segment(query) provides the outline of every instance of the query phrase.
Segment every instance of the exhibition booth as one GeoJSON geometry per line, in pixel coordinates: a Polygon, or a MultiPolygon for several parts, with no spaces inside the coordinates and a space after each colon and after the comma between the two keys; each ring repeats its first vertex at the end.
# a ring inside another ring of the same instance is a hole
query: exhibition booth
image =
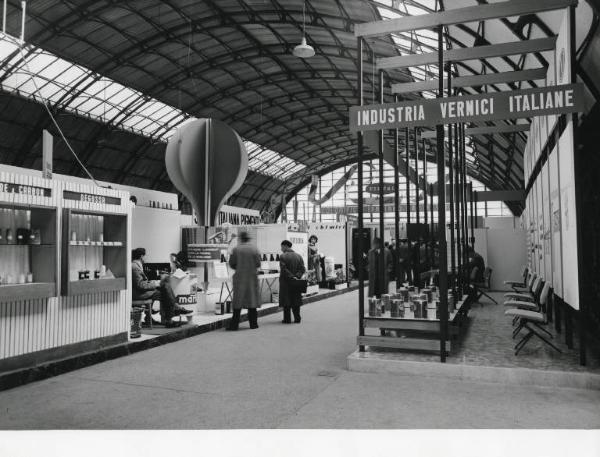
{"type": "Polygon", "coordinates": [[[183,250],[189,258],[189,269],[171,275],[171,284],[178,304],[192,312],[184,323],[199,325],[231,316],[232,280],[233,271],[227,262],[242,229],[248,233],[261,254],[260,278],[262,307],[276,309],[278,303],[280,242],[286,238],[293,243],[293,249],[303,257],[305,265],[309,265],[308,234],[315,234],[321,241],[318,254],[323,273],[323,282],[312,281],[305,296],[315,296],[328,290],[346,288],[346,225],[317,225],[305,227],[294,224],[261,224],[258,211],[223,205],[219,212],[220,225],[213,227],[194,226],[194,216],[180,214],[176,194],[113,184],[54,174],[51,179],[43,179],[41,171],[2,165],[0,173],[0,373],[34,366],[50,361],[124,343],[145,334],[142,338],[164,334],[168,330],[158,324],[160,305],[156,302],[140,316],[132,315],[131,250],[140,247],[146,248],[144,271],[150,280],[159,279],[162,273],[170,271],[170,256],[183,250]]]}

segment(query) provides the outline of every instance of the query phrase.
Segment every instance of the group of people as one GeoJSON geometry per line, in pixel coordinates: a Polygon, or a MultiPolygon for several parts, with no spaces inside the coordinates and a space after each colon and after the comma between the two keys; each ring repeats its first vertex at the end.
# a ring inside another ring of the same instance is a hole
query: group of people
{"type": "MultiPolygon", "coordinates": [[[[232,303],[233,315],[227,330],[233,331],[238,330],[242,309],[248,309],[248,318],[251,329],[258,328],[257,319],[257,310],[261,305],[258,272],[261,263],[259,250],[253,245],[247,232],[241,232],[239,236],[239,243],[233,250],[230,256],[229,263],[230,267],[235,270],[232,280],[233,288],[233,296],[232,303]]],[[[293,313],[294,323],[301,323],[300,307],[302,303],[302,288],[300,282],[306,271],[302,256],[293,251],[291,241],[283,240],[281,246],[279,288],[279,306],[283,307],[283,324],[292,324],[291,318],[293,313]]]]}
{"type": "Polygon", "coordinates": [[[145,248],[137,248],[132,251],[132,297],[134,301],[145,300],[160,301],[160,308],[161,324],[168,328],[180,326],[179,322],[173,321],[173,317],[192,313],[192,311],[186,309],[177,304],[177,300],[172,289],[170,273],[174,273],[178,269],[185,270],[187,266],[184,253],[171,254],[170,259],[170,272],[163,272],[160,277],[160,280],[149,280],[144,270],[143,265],[146,252],[145,248]]]}
{"type": "MultiPolygon", "coordinates": [[[[367,260],[368,278],[368,295],[378,297],[389,292],[389,281],[395,279],[398,285],[406,281],[413,282],[420,269],[415,268],[419,258],[409,248],[407,240],[400,240],[399,246],[385,242],[382,247],[381,238],[374,238],[372,247],[369,251],[367,260]],[[398,257],[398,268],[396,271],[396,257],[398,257]],[[381,271],[382,266],[381,257],[383,255],[383,271],[381,271]]],[[[481,283],[484,279],[485,262],[482,256],[474,250],[472,246],[468,245],[467,250],[468,261],[464,268],[464,277],[472,283],[481,283]]]]}
{"type": "MultiPolygon", "coordinates": [[[[242,231],[239,235],[239,242],[232,251],[229,260],[229,265],[235,272],[232,278],[233,291],[232,304],[233,315],[226,330],[238,330],[242,309],[248,309],[248,321],[252,329],[258,328],[257,317],[257,310],[261,305],[258,271],[261,264],[261,257],[257,248],[252,244],[248,232],[242,231]]],[[[151,300],[160,302],[161,324],[168,328],[180,325],[173,317],[193,312],[177,304],[177,300],[173,292],[169,272],[164,272],[159,280],[149,280],[143,269],[144,258],[147,252],[143,247],[132,250],[132,278],[133,300],[151,300]]],[[[300,307],[302,303],[302,294],[305,284],[302,280],[306,270],[302,256],[293,251],[291,241],[283,240],[281,246],[279,288],[279,306],[283,307],[283,324],[293,323],[301,323],[300,307]]],[[[183,253],[171,255],[171,274],[178,269],[185,270],[187,262],[183,253]]]]}

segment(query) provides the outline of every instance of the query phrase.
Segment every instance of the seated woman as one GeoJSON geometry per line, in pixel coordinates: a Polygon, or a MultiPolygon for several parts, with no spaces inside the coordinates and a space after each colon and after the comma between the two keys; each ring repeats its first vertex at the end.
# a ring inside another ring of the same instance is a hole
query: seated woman
{"type": "Polygon", "coordinates": [[[150,299],[153,301],[157,300],[160,302],[161,314],[161,323],[169,328],[179,326],[181,323],[172,321],[173,317],[180,314],[188,314],[192,312],[181,307],[176,304],[176,299],[170,285],[170,280],[168,275],[164,275],[160,280],[149,280],[144,272],[143,267],[144,257],[147,251],[143,248],[137,248],[132,251],[132,296],[133,300],[145,300],[150,299]]]}

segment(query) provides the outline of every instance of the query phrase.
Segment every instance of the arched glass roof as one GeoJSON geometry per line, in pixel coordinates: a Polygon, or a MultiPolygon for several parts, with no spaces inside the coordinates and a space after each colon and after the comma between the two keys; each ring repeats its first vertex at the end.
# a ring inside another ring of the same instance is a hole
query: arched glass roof
{"type": "MultiPolygon", "coordinates": [[[[481,0],[306,0],[306,37],[317,53],[311,59],[299,59],[291,53],[302,37],[302,0],[263,0],[250,2],[242,0],[148,0],[142,9],[135,3],[100,0],[92,2],[28,2],[26,23],[27,63],[43,79],[40,84],[59,116],[76,113],[68,119],[70,139],[81,144],[82,158],[107,180],[168,190],[171,186],[163,165],[164,140],[174,128],[190,117],[214,117],[230,124],[247,142],[254,172],[230,203],[261,209],[267,207],[272,193],[301,189],[314,173],[320,175],[356,160],[357,138],[348,131],[348,108],[357,103],[357,44],[353,24],[481,4],[481,0]],[[140,140],[121,141],[121,131],[140,132],[140,140]],[[97,154],[110,155],[111,162],[96,159],[97,154]]],[[[0,133],[0,161],[15,164],[34,163],[40,143],[33,140],[49,125],[40,109],[14,95],[34,93],[19,56],[9,49],[1,51],[11,65],[0,65],[0,125],[13,127],[11,135],[0,133]]],[[[471,138],[468,173],[491,189],[523,188],[522,152],[528,136],[521,134],[471,138]]],[[[555,12],[447,27],[444,38],[446,47],[468,47],[545,37],[558,33],[561,14],[555,12]]],[[[435,52],[437,38],[427,30],[369,39],[366,44],[364,74],[366,101],[378,96],[372,56],[389,57],[405,53],[435,52]]],[[[586,64],[586,56],[596,52],[598,37],[594,34],[597,17],[587,1],[580,1],[576,11],[580,72],[593,98],[598,95],[596,66],[586,64]]],[[[531,56],[515,56],[457,63],[451,66],[453,77],[540,67],[548,57],[543,53],[531,56]]],[[[388,72],[387,78],[394,83],[437,78],[436,65],[388,72]]],[[[7,33],[17,35],[21,24],[20,1],[8,0],[7,33]]],[[[534,80],[515,84],[489,86],[490,91],[532,87],[534,80]]],[[[434,96],[429,92],[401,95],[406,99],[434,96]]],[[[60,172],[79,173],[64,160],[60,172]]],[[[385,102],[394,99],[387,86],[384,92],[385,102]]],[[[402,136],[399,147],[406,149],[402,136]]],[[[476,87],[466,92],[482,91],[476,87]]]]}
{"type": "MultiPolygon", "coordinates": [[[[165,142],[183,122],[195,118],[177,109],[112,80],[101,76],[82,66],[70,62],[32,45],[21,45],[17,39],[0,32],[0,88],[83,116],[93,118],[109,125],[165,142]]],[[[281,179],[284,179],[304,168],[302,164],[250,141],[244,140],[249,156],[249,168],[256,172],[281,179]]]]}

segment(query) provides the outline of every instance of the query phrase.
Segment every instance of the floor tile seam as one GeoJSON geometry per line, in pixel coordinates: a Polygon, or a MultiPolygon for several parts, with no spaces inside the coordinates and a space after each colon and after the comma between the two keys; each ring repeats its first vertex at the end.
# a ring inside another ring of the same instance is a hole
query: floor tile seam
{"type": "Polygon", "coordinates": [[[227,397],[234,398],[238,395],[225,395],[221,392],[215,391],[214,392],[208,391],[197,391],[193,390],[172,388],[160,386],[126,382],[122,381],[99,379],[80,377],[71,377],[74,379],[85,381],[102,383],[106,383],[122,385],[132,387],[139,387],[152,389],[163,390],[181,393],[188,393],[201,395],[208,396],[212,396],[219,395],[223,397],[227,397]]]}
{"type": "Polygon", "coordinates": [[[313,395],[301,404],[301,405],[291,412],[281,414],[280,417],[275,419],[273,428],[280,429],[286,429],[281,425],[283,420],[287,420],[298,415],[300,411],[306,407],[318,397],[325,392],[330,388],[336,384],[341,377],[348,373],[347,371],[343,371],[335,377],[329,378],[332,380],[327,383],[324,387],[320,389],[313,395]]]}

